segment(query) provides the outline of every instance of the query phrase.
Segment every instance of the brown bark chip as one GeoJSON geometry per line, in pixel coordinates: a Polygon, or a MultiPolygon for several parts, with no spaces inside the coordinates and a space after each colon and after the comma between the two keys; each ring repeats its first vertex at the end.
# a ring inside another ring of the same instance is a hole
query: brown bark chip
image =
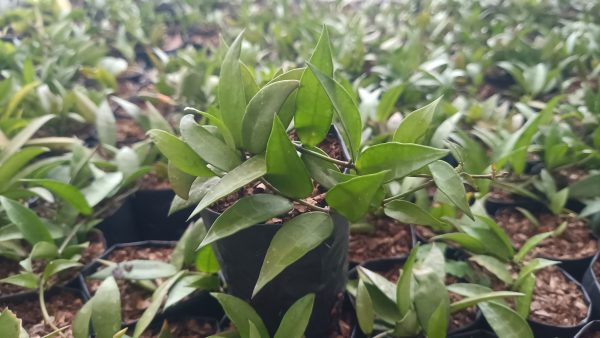
{"type": "Polygon", "coordinates": [[[372,216],[367,219],[368,223],[374,226],[375,230],[373,233],[351,233],[349,241],[349,257],[350,261],[360,263],[372,259],[380,258],[395,257],[407,254],[412,247],[411,231],[410,226],[385,216],[372,216]]]}

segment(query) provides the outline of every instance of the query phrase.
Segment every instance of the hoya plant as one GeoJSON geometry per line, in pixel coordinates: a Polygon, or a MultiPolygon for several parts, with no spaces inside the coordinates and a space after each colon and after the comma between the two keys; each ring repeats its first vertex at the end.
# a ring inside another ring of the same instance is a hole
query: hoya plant
{"type": "MultiPolygon", "coordinates": [[[[251,70],[239,61],[242,35],[238,36],[226,53],[221,69],[218,90],[218,108],[209,113],[193,110],[210,123],[206,125],[198,124],[194,115],[183,116],[180,125],[181,138],[162,130],[150,130],[149,136],[169,161],[169,177],[177,195],[174,210],[186,205],[196,205],[190,217],[201,214],[209,228],[199,247],[213,245],[226,279],[234,295],[255,301],[253,305],[271,303],[277,296],[260,301],[261,291],[280,275],[296,262],[303,261],[306,269],[327,270],[328,274],[303,274],[303,278],[293,278],[300,285],[319,285],[328,281],[327,295],[317,294],[316,298],[325,297],[329,305],[318,309],[322,313],[313,317],[325,317],[343,287],[348,235],[346,220],[354,222],[385,203],[409,197],[413,192],[435,184],[448,195],[449,199],[470,215],[461,178],[449,164],[439,160],[449,151],[413,143],[425,134],[432,111],[430,106],[416,112],[402,124],[394,141],[366,147],[361,146],[361,117],[355,101],[346,89],[333,78],[333,64],[327,29],[324,29],[306,68],[294,69],[281,73],[261,88],[255,83],[251,70]],[[412,175],[426,180],[419,184],[398,188],[400,180],[412,175]],[[247,261],[257,254],[262,261],[254,272],[244,265],[256,265],[256,261],[247,261]],[[337,144],[331,138],[339,133],[338,154],[331,151],[337,144]],[[255,241],[236,235],[240,233],[250,236],[256,230],[255,241]],[[265,222],[270,224],[252,227],[265,222]],[[229,277],[238,274],[239,279],[229,277]]],[[[286,308],[303,295],[297,293],[281,298],[281,307],[286,308]]],[[[269,318],[271,332],[281,318],[269,318]]],[[[274,292],[280,287],[274,287],[267,292],[274,292]]]]}
{"type": "MultiPolygon", "coordinates": [[[[446,264],[443,252],[435,245],[429,245],[427,250],[423,247],[414,248],[404,263],[398,280],[395,284],[382,276],[363,267],[358,268],[358,283],[355,289],[350,289],[355,296],[356,312],[360,329],[368,336],[376,331],[375,337],[416,337],[441,338],[447,336],[448,324],[451,315],[476,304],[480,304],[492,327],[502,327],[496,333],[501,337],[533,337],[527,324],[517,313],[498,308],[492,301],[508,297],[522,297],[522,293],[507,291],[492,291],[470,295],[458,301],[451,302],[445,281],[446,275],[446,264]]],[[[479,289],[475,284],[461,283],[461,287],[468,290],[472,288],[479,289]]]]}

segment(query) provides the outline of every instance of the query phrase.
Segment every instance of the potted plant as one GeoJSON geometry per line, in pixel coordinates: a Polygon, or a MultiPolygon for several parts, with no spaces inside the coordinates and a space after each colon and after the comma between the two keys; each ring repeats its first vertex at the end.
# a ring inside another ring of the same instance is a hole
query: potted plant
{"type": "MultiPolygon", "coordinates": [[[[353,222],[363,218],[372,207],[407,197],[412,191],[385,190],[389,182],[397,181],[430,165],[433,175],[424,174],[431,179],[412,189],[419,189],[436,183],[449,195],[451,200],[469,213],[460,178],[451,166],[437,161],[448,153],[444,150],[410,143],[391,142],[375,145],[361,151],[361,121],[356,104],[346,90],[332,78],[332,61],[327,32],[324,30],[307,67],[282,73],[259,90],[247,70],[239,61],[241,34],[230,47],[222,65],[219,86],[219,110],[213,114],[197,111],[215,126],[199,126],[192,115],[183,117],[180,127],[182,140],[164,131],[152,130],[149,135],[177,172],[170,180],[183,183],[175,189],[187,193],[196,206],[190,217],[201,214],[209,231],[200,246],[213,245],[230,292],[236,296],[250,302],[263,319],[270,332],[274,332],[284,310],[306,293],[315,292],[315,307],[307,331],[309,337],[326,335],[329,325],[329,314],[341,298],[344,287],[348,238],[347,219],[353,222]],[[326,138],[333,121],[338,128],[342,144],[348,148],[349,160],[342,160],[315,147],[326,138]],[[295,127],[287,130],[292,119],[295,127]]],[[[428,126],[415,120],[406,132],[418,138],[428,126]]]]}

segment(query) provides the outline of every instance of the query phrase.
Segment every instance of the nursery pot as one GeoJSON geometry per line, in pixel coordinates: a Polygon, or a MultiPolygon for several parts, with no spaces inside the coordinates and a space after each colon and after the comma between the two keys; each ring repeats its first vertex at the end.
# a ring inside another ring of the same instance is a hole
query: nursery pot
{"type": "Polygon", "coordinates": [[[141,238],[135,225],[136,223],[132,204],[129,198],[126,198],[114,213],[107,217],[101,222],[96,227],[102,231],[105,237],[107,245],[112,245],[119,243],[135,242],[140,240],[141,238]]]}
{"type": "Polygon", "coordinates": [[[136,229],[139,234],[141,240],[178,240],[186,229],[188,224],[187,218],[191,213],[194,208],[189,208],[181,210],[171,215],[168,215],[171,202],[176,194],[171,189],[159,189],[157,190],[138,190],[130,199],[131,206],[135,221],[136,229]]]}
{"type": "Polygon", "coordinates": [[[600,255],[600,250],[593,258],[588,266],[583,278],[583,285],[585,290],[589,295],[592,301],[591,303],[592,309],[592,318],[600,318],[600,284],[594,272],[593,267],[600,255]]]}
{"type": "Polygon", "coordinates": [[[572,326],[567,326],[548,324],[528,319],[528,322],[533,332],[535,337],[546,337],[569,338],[573,337],[587,324],[591,317],[592,313],[592,303],[588,294],[584,287],[567,272],[560,268],[559,269],[571,282],[576,284],[582,291],[585,303],[588,305],[588,312],[586,317],[580,322],[572,326]]]}
{"type": "Polygon", "coordinates": [[[590,334],[590,338],[592,333],[596,332],[600,332],[600,320],[594,320],[589,323],[582,328],[581,331],[573,338],[584,338],[586,334],[590,334]]]}
{"type": "MultiPolygon", "coordinates": [[[[349,228],[347,220],[336,214],[332,214],[334,229],[332,235],[323,243],[286,268],[270,282],[253,298],[251,296],[267,251],[273,237],[280,228],[281,224],[259,224],[213,243],[213,247],[230,294],[250,302],[262,319],[270,333],[274,333],[287,309],[296,301],[308,293],[316,293],[313,311],[306,333],[307,338],[321,338],[327,336],[333,324],[331,314],[345,289],[347,266],[347,259],[349,228]]],[[[207,208],[202,214],[205,226],[209,229],[219,214],[207,208]]]]}

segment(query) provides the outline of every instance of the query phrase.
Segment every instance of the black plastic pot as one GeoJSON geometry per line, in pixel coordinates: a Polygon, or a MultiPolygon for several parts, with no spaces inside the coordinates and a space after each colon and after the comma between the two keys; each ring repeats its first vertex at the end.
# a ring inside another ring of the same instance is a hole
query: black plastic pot
{"type": "Polygon", "coordinates": [[[487,197],[484,202],[484,206],[486,211],[488,215],[492,216],[496,214],[499,210],[506,208],[511,208],[520,207],[531,211],[544,210],[548,209],[541,203],[532,199],[515,195],[512,200],[504,200],[491,197],[487,197]]]}
{"type": "Polygon", "coordinates": [[[189,223],[187,219],[194,207],[181,210],[169,216],[168,214],[171,202],[176,194],[171,190],[161,189],[159,190],[140,190],[133,194],[130,198],[131,207],[133,212],[137,231],[140,235],[140,240],[178,240],[186,229],[189,223]]]}
{"type": "MultiPolygon", "coordinates": [[[[378,273],[387,271],[396,266],[400,266],[404,264],[407,256],[391,259],[387,259],[373,260],[360,265],[361,266],[367,269],[378,273]]],[[[475,320],[466,326],[455,329],[448,332],[448,337],[464,337],[459,334],[467,332],[480,332],[478,330],[482,325],[483,321],[483,317],[478,308],[475,320]]],[[[348,272],[348,279],[354,279],[358,278],[357,268],[354,268],[348,272]]],[[[361,333],[357,333],[354,337],[358,338],[362,338],[365,336],[361,333]]],[[[354,305],[354,301],[351,297],[352,304],[354,305]]],[[[356,332],[360,332],[358,328],[356,332]]],[[[471,337],[467,335],[466,337],[471,337]]]]}
{"type": "Polygon", "coordinates": [[[590,263],[584,275],[582,283],[585,289],[588,293],[591,299],[592,313],[592,318],[600,318],[600,284],[593,269],[594,264],[598,260],[600,255],[600,250],[593,258],[590,263]]]}
{"type": "Polygon", "coordinates": [[[119,208],[111,215],[107,217],[95,227],[102,231],[109,246],[119,243],[137,242],[141,240],[141,237],[136,227],[136,223],[132,204],[129,199],[125,199],[119,208]]]}
{"type": "Polygon", "coordinates": [[[581,329],[574,338],[583,338],[585,333],[586,334],[591,334],[596,332],[600,332],[600,320],[595,320],[590,322],[581,329]]]}
{"type": "MultiPolygon", "coordinates": [[[[285,312],[295,301],[308,293],[315,292],[316,296],[312,316],[306,332],[306,337],[324,337],[331,327],[331,312],[345,288],[349,229],[347,220],[333,213],[334,230],[330,238],[288,267],[270,282],[253,298],[251,296],[270,242],[282,225],[276,224],[258,224],[216,242],[213,247],[221,268],[223,276],[228,286],[229,293],[250,302],[264,321],[268,330],[273,334],[278,326],[285,312]]],[[[207,208],[202,214],[205,225],[209,229],[219,215],[207,208]]]]}
{"type": "Polygon", "coordinates": [[[448,338],[497,338],[497,336],[493,332],[481,330],[475,330],[471,331],[449,335],[448,338]]]}
{"type": "MultiPolygon", "coordinates": [[[[198,291],[185,298],[178,303],[168,308],[166,311],[158,313],[154,320],[161,321],[169,316],[173,317],[184,314],[187,315],[196,315],[202,317],[218,318],[222,316],[222,309],[216,300],[205,291],[198,291]]],[[[108,249],[100,258],[105,259],[116,249],[127,247],[174,247],[177,242],[169,241],[141,241],[141,242],[117,244],[108,249]]],[[[86,277],[96,272],[102,266],[99,262],[95,262],[83,269],[79,277],[79,285],[84,294],[87,298],[91,298],[91,294],[85,282],[86,277]]],[[[136,324],[137,320],[127,321],[122,323],[123,326],[132,326],[136,324]]]]}
{"type": "Polygon", "coordinates": [[[581,289],[584,296],[585,303],[588,305],[588,313],[585,319],[573,326],[562,326],[543,323],[528,319],[528,322],[533,332],[535,337],[546,338],[544,337],[567,338],[574,337],[590,320],[592,313],[592,303],[588,294],[584,287],[567,272],[564,269],[558,268],[569,280],[577,285],[581,289]]]}

